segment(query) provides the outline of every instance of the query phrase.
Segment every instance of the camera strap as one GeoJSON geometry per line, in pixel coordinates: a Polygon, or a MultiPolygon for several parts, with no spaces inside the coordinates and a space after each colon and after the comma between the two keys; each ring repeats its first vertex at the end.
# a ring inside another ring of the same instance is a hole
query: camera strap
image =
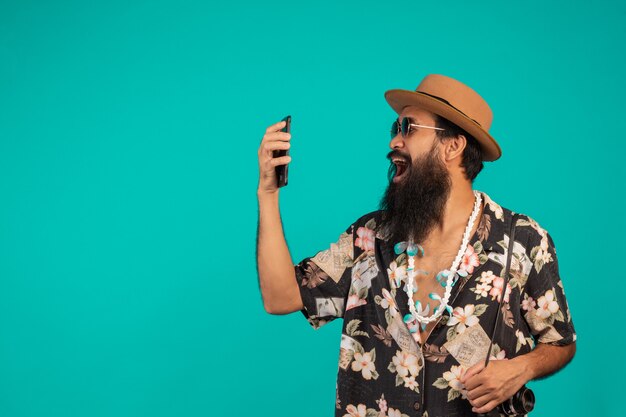
{"type": "Polygon", "coordinates": [[[506,265],[502,276],[503,282],[501,294],[501,298],[494,325],[491,337],[489,348],[488,347],[485,363],[485,368],[488,364],[490,359],[493,343],[497,330],[500,316],[504,303],[509,277],[509,271],[513,252],[515,232],[515,228],[519,213],[512,214],[507,253],[506,265]]]}

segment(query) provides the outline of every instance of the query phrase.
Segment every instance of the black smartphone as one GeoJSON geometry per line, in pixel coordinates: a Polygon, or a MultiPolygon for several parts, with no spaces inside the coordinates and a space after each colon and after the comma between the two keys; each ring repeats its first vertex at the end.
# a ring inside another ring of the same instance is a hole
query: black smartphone
{"type": "MultiPolygon", "coordinates": [[[[277,187],[282,187],[288,184],[288,164],[283,165],[275,166],[275,170],[277,179],[277,187]]],[[[291,116],[288,115],[281,120],[286,122],[285,127],[280,131],[290,133],[291,116]]],[[[289,155],[289,149],[285,150],[276,150],[272,153],[275,158],[289,155]]]]}

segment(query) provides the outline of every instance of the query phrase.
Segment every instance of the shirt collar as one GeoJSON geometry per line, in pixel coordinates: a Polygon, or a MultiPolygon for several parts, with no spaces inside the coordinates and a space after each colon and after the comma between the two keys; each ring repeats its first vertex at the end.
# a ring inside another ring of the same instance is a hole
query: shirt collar
{"type": "Polygon", "coordinates": [[[479,191],[481,193],[484,203],[484,207],[479,226],[479,230],[483,230],[482,233],[478,233],[479,240],[480,240],[485,251],[494,251],[502,254],[506,252],[503,246],[505,227],[505,213],[507,210],[492,200],[485,192],[479,191]]]}
{"type": "MultiPolygon", "coordinates": [[[[479,227],[477,231],[478,240],[480,240],[485,251],[492,251],[500,253],[506,253],[502,245],[504,240],[504,217],[507,210],[492,200],[485,192],[479,191],[483,199],[483,211],[480,220],[479,227]]],[[[382,230],[375,237],[389,243],[386,231],[382,230]]],[[[382,214],[381,210],[378,214],[382,214]]]]}

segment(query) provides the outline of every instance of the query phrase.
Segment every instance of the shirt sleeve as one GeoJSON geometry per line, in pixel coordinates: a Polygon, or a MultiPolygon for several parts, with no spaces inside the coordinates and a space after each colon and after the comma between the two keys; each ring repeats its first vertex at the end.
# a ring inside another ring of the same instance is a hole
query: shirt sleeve
{"type": "Polygon", "coordinates": [[[522,295],[522,313],[535,340],[540,343],[562,346],[570,344],[576,341],[576,335],[568,304],[566,299],[562,280],[559,275],[558,263],[555,246],[551,236],[544,230],[540,229],[540,241],[531,248],[530,259],[533,263],[529,276],[522,295]]]}
{"type": "Polygon", "coordinates": [[[313,257],[307,257],[294,266],[297,280],[303,304],[302,313],[314,329],[318,329],[325,324],[339,317],[343,317],[350,287],[354,253],[353,238],[354,225],[352,224],[341,234],[336,242],[331,244],[329,248],[319,252],[313,257]]]}

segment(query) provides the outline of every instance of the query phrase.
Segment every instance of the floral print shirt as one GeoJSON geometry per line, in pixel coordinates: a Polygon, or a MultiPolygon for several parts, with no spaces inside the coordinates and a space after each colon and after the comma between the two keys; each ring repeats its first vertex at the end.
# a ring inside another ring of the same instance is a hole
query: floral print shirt
{"type": "MultiPolygon", "coordinates": [[[[459,378],[464,370],[485,359],[502,295],[503,280],[501,276],[506,261],[512,212],[495,203],[483,192],[484,207],[477,230],[471,238],[458,271],[449,302],[450,309],[443,314],[422,346],[408,307],[408,297],[404,289],[408,277],[406,253],[395,255],[393,243],[373,231],[383,212],[377,211],[366,214],[349,226],[329,248],[303,260],[294,266],[304,307],[301,311],[314,330],[341,316],[343,323],[339,352],[336,391],[335,416],[345,417],[472,416],[471,406],[459,378]]],[[[551,236],[529,216],[519,215],[507,288],[491,353],[491,360],[510,358],[530,352],[537,343],[564,345],[574,343],[576,336],[559,273],[555,248],[551,236]]]]}

